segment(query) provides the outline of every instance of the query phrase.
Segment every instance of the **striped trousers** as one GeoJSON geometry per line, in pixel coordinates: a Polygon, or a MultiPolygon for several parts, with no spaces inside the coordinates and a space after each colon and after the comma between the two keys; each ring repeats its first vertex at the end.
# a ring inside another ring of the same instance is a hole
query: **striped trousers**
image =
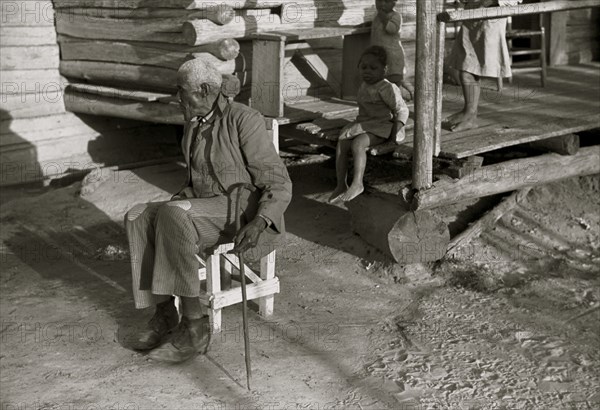
{"type": "MultiPolygon", "coordinates": [[[[199,297],[200,285],[198,274],[199,263],[196,256],[221,243],[230,242],[235,235],[235,206],[226,195],[207,198],[197,198],[135,205],[125,216],[125,225],[129,243],[131,260],[133,293],[136,308],[140,309],[152,306],[165,300],[172,295],[191,297],[199,297]]],[[[247,208],[248,197],[244,198],[243,210],[247,208]]]]}

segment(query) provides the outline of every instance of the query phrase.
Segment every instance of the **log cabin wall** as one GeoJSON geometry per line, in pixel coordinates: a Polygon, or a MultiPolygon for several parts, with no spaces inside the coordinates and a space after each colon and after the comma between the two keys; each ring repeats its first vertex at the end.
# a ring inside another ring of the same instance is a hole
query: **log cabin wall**
{"type": "Polygon", "coordinates": [[[600,10],[597,8],[588,9],[574,10],[554,13],[545,21],[550,33],[549,42],[550,64],[555,65],[578,64],[593,61],[598,61],[600,58],[600,10]]]}
{"type": "MultiPolygon", "coordinates": [[[[235,75],[241,82],[242,91],[236,99],[247,104],[250,91],[251,65],[252,57],[250,36],[257,32],[292,29],[310,29],[314,27],[359,26],[371,23],[376,13],[374,0],[232,0],[208,1],[180,0],[151,1],[133,0],[126,1],[104,0],[54,0],[57,11],[56,25],[61,51],[60,71],[64,76],[97,84],[121,87],[134,87],[140,91],[175,92],[174,78],[177,68],[188,58],[207,58],[212,60],[224,75],[235,75]],[[225,39],[239,44],[240,55],[219,55],[225,39]],[[234,18],[225,18],[231,12],[234,18]]],[[[298,61],[292,60],[285,65],[286,96],[289,101],[306,95],[328,97],[333,91],[298,61]]],[[[414,76],[414,64],[416,0],[398,1],[397,9],[404,17],[402,36],[406,51],[409,77],[414,76]]],[[[325,63],[333,77],[341,78],[341,38],[309,42],[313,50],[325,63]]],[[[450,25],[449,33],[456,29],[450,25]]],[[[440,1],[431,0],[432,4],[440,1]]]]}
{"type": "MultiPolygon", "coordinates": [[[[235,75],[243,85],[236,100],[248,103],[252,66],[251,43],[248,37],[255,32],[300,28],[309,30],[313,27],[358,26],[370,23],[375,15],[374,0],[223,0],[217,1],[175,0],[23,0],[12,2],[2,1],[2,23],[0,27],[0,43],[2,54],[2,126],[0,138],[1,184],[21,182],[83,168],[95,164],[119,164],[162,155],[161,146],[171,150],[174,129],[166,126],[150,126],[134,121],[77,115],[65,111],[63,92],[66,82],[73,82],[120,87],[138,91],[174,93],[176,69],[188,58],[208,58],[215,62],[223,74],[235,75]]],[[[598,11],[582,10],[552,15],[551,36],[556,63],[580,62],[598,57],[598,11]]],[[[287,97],[290,101],[307,95],[325,97],[333,94],[331,88],[296,59],[291,59],[286,66],[287,97]]],[[[414,77],[416,0],[398,1],[397,9],[402,13],[404,21],[402,36],[407,59],[407,77],[414,77]]],[[[341,38],[310,41],[312,51],[318,55],[333,76],[341,80],[341,38]]],[[[457,27],[448,24],[447,39],[451,42],[457,27]]],[[[453,7],[454,1],[445,0],[446,7],[453,7]]]]}
{"type": "Polygon", "coordinates": [[[55,27],[56,14],[51,0],[0,1],[1,106],[0,135],[0,185],[10,185],[43,180],[48,177],[66,174],[100,166],[120,164],[157,158],[165,153],[173,155],[177,152],[175,127],[167,126],[155,127],[143,122],[93,116],[77,115],[66,111],[63,91],[67,81],[59,72],[59,49],[55,27]]]}

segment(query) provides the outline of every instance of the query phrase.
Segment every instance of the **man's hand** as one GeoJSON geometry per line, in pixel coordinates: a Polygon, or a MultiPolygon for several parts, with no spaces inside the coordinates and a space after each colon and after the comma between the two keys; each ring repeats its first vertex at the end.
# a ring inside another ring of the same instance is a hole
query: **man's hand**
{"type": "Polygon", "coordinates": [[[264,219],[257,215],[252,221],[240,229],[235,238],[234,241],[235,246],[233,250],[234,253],[241,253],[253,248],[257,245],[260,235],[267,227],[267,223],[264,219]]]}

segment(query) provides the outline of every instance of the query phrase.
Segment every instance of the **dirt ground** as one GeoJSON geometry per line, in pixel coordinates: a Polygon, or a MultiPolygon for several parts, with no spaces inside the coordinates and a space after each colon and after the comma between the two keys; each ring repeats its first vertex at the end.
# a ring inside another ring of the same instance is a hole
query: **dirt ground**
{"type": "Polygon", "coordinates": [[[335,181],[331,162],[318,154],[287,157],[294,186],[294,200],[286,215],[289,234],[278,254],[277,269],[282,291],[275,299],[275,316],[265,319],[250,313],[253,392],[246,391],[240,307],[225,308],[222,333],[214,337],[209,353],[179,367],[158,364],[127,348],[127,340],[152,312],[134,310],[130,293],[129,256],[121,218],[134,203],[165,199],[179,185],[183,170],[178,163],[117,173],[95,172],[81,182],[57,189],[4,191],[1,210],[2,233],[0,382],[1,410],[58,409],[130,410],[147,409],[600,409],[599,305],[600,299],[600,176],[580,178],[534,188],[524,202],[451,260],[425,265],[396,266],[352,233],[348,211],[342,206],[330,206],[325,200],[335,181]]]}

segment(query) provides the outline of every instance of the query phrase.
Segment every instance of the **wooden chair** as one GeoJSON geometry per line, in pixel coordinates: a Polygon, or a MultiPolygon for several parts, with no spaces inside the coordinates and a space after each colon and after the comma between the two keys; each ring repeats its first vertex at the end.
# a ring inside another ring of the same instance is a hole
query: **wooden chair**
{"type": "MultiPolygon", "coordinates": [[[[206,280],[206,292],[200,294],[200,303],[207,308],[210,317],[211,331],[215,333],[221,332],[221,309],[242,302],[241,286],[234,286],[229,289],[223,289],[223,279],[228,277],[234,279],[241,274],[238,256],[227,253],[234,248],[234,243],[227,243],[218,247],[205,261],[199,259],[204,266],[200,268],[198,273],[200,280],[206,280]]],[[[244,269],[246,277],[247,300],[254,300],[258,298],[259,314],[264,317],[268,317],[273,314],[274,304],[274,295],[280,291],[279,280],[275,275],[275,269],[276,251],[274,250],[260,260],[260,271],[258,275],[245,264],[244,269]]]]}
{"type": "MultiPolygon", "coordinates": [[[[234,278],[239,277],[242,270],[237,256],[229,253],[234,247],[234,243],[227,243],[219,246],[204,260],[197,256],[201,265],[198,274],[201,281],[206,281],[206,292],[201,292],[200,302],[207,309],[210,318],[211,330],[215,334],[221,332],[221,309],[242,302],[241,286],[235,286],[225,290],[234,278]]],[[[275,274],[276,251],[272,250],[269,254],[261,258],[260,265],[260,270],[258,274],[245,264],[243,271],[246,276],[247,300],[258,300],[259,314],[264,317],[268,317],[273,314],[274,306],[274,295],[280,291],[279,281],[275,274]]],[[[277,120],[270,118],[265,118],[267,129],[271,135],[275,148],[279,153],[279,145],[278,140],[279,136],[277,120]]]]}
{"type": "MultiPolygon", "coordinates": [[[[546,35],[542,20],[542,16],[540,14],[538,28],[530,29],[512,29],[512,19],[508,18],[508,23],[506,35],[511,63],[511,68],[514,73],[535,72],[540,72],[541,87],[545,87],[547,74],[546,47],[546,35]],[[529,39],[530,47],[515,47],[513,44],[515,39],[529,39]],[[514,63],[512,58],[516,56],[538,56],[535,59],[514,63]],[[539,46],[531,46],[538,37],[539,46]]],[[[499,79],[498,86],[500,90],[502,87],[502,79],[499,79]]],[[[507,80],[512,84],[512,77],[507,80]]]]}

